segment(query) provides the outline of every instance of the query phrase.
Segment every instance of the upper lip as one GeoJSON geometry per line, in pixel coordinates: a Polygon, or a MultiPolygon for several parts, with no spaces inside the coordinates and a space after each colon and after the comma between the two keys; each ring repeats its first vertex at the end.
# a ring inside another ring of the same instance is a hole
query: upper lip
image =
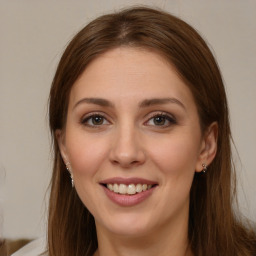
{"type": "Polygon", "coordinates": [[[159,184],[155,181],[154,181],[142,178],[136,177],[125,178],[121,177],[112,177],[114,178],[109,178],[101,181],[98,183],[103,184],[123,184],[127,185],[132,184],[136,185],[137,184],[141,184],[154,185],[159,184]]]}

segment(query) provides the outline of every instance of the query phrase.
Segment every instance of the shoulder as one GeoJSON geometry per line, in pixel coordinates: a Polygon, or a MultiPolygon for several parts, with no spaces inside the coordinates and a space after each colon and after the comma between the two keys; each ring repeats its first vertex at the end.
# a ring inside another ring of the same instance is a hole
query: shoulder
{"type": "Polygon", "coordinates": [[[45,253],[46,251],[46,241],[44,238],[40,238],[40,239],[35,240],[26,245],[22,248],[10,256],[12,256],[46,256],[49,254],[45,253]]]}

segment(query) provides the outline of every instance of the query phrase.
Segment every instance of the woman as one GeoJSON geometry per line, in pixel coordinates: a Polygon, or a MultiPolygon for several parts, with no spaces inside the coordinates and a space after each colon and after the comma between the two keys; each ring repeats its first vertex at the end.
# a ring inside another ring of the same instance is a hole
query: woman
{"type": "Polygon", "coordinates": [[[220,72],[212,54],[204,41],[193,28],[181,20],[164,12],[147,8],[134,8],[100,17],[92,22],[79,32],[69,44],[62,57],[52,84],[49,103],[50,128],[52,133],[55,153],[49,209],[48,238],[48,255],[55,255],[173,255],[215,256],[220,255],[256,255],[256,237],[252,229],[242,223],[233,209],[235,182],[232,163],[230,144],[231,137],[226,96],[220,72]]]}

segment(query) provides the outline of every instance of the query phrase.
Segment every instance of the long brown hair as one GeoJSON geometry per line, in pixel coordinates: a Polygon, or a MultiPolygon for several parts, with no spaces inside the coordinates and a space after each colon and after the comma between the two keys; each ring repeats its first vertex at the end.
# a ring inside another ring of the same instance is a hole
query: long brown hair
{"type": "Polygon", "coordinates": [[[62,160],[55,135],[55,130],[65,128],[70,89],[89,63],[103,53],[111,49],[122,46],[133,47],[140,47],[156,51],[174,65],[181,78],[190,89],[193,94],[197,107],[203,132],[215,120],[219,126],[217,155],[205,175],[195,174],[190,197],[189,232],[189,239],[193,253],[197,256],[214,256],[218,255],[247,256],[255,254],[255,247],[256,241],[255,234],[243,225],[236,216],[232,208],[235,194],[235,182],[231,154],[231,136],[226,96],[221,74],[214,58],[206,43],[194,29],[182,20],[162,11],[144,7],[137,7],[128,9],[115,13],[99,17],[90,23],[77,34],[67,47],[59,63],[52,85],[49,102],[49,116],[54,148],[54,160],[49,209],[48,238],[49,256],[92,255],[97,248],[97,239],[94,218],[80,200],[75,190],[71,187],[69,175],[62,160]]]}

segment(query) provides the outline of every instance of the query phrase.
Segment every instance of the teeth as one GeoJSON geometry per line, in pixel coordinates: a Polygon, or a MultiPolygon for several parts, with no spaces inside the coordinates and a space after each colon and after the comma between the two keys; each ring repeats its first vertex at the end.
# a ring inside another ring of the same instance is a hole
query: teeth
{"type": "Polygon", "coordinates": [[[142,192],[142,185],[141,184],[137,184],[136,187],[136,192],[138,193],[142,192]]]}
{"type": "Polygon", "coordinates": [[[107,184],[108,189],[112,191],[113,191],[113,185],[111,184],[107,184]]]}
{"type": "Polygon", "coordinates": [[[107,187],[110,191],[114,191],[113,192],[125,195],[125,194],[132,195],[137,194],[135,193],[140,193],[149,189],[152,188],[152,185],[142,184],[136,184],[138,185],[132,184],[127,185],[123,184],[107,184],[107,187]]]}
{"type": "Polygon", "coordinates": [[[134,184],[129,184],[127,188],[127,193],[130,195],[132,195],[136,193],[136,189],[134,184]]]}
{"type": "Polygon", "coordinates": [[[117,193],[119,192],[119,186],[116,184],[114,184],[113,187],[113,191],[117,193]]]}
{"type": "Polygon", "coordinates": [[[127,192],[127,186],[123,184],[120,184],[119,187],[119,191],[117,191],[121,194],[126,194],[127,192]]]}

